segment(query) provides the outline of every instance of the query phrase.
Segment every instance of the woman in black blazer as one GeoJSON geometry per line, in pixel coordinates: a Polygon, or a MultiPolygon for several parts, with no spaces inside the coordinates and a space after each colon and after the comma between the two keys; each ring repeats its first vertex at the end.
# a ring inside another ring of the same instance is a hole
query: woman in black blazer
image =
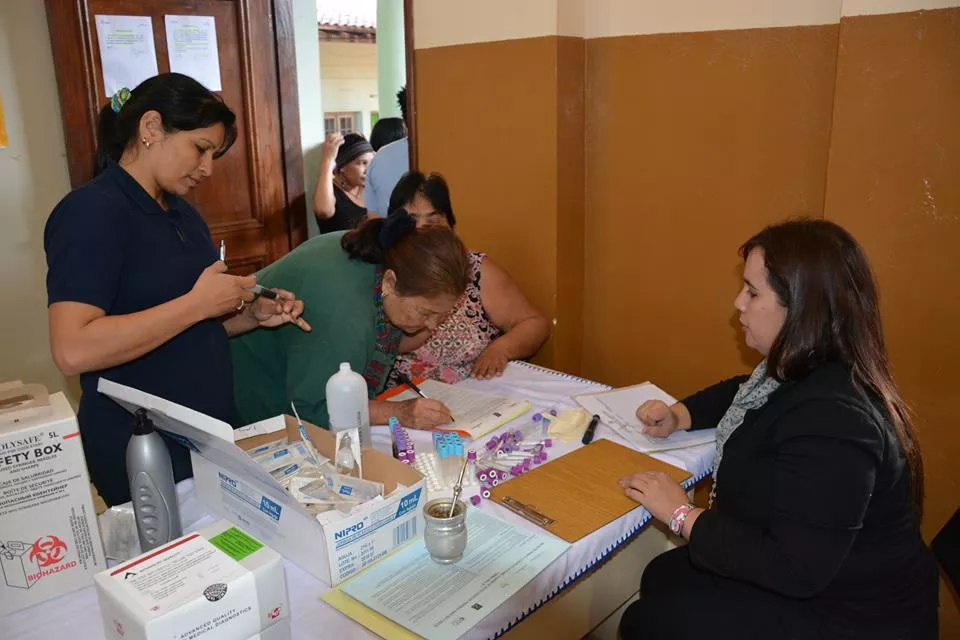
{"type": "Polygon", "coordinates": [[[621,638],[738,638],[937,638],[938,569],[919,532],[923,490],[922,462],[909,414],[889,371],[874,280],[862,248],[843,228],[823,220],[797,220],[766,228],[741,247],[745,284],[735,301],[747,345],[765,357],[752,374],[721,382],[673,405],[651,400],[638,408],[637,415],[650,436],[665,437],[675,430],[717,427],[717,453],[710,510],[693,507],[681,486],[664,474],[640,473],[620,480],[625,492],[690,543],[654,558],[643,573],[640,599],[626,610],[620,624],[621,638]]]}

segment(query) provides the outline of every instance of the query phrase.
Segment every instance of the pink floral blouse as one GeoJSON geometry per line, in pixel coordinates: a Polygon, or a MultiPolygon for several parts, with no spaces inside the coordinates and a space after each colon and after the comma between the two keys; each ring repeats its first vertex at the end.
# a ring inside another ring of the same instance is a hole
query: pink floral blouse
{"type": "Polygon", "coordinates": [[[474,363],[487,346],[502,334],[486,314],[481,302],[481,266],[486,254],[469,252],[470,270],[467,289],[444,321],[423,345],[414,351],[397,356],[387,384],[388,388],[397,384],[399,371],[411,379],[422,377],[435,379],[451,384],[467,378],[471,375],[474,363]]]}

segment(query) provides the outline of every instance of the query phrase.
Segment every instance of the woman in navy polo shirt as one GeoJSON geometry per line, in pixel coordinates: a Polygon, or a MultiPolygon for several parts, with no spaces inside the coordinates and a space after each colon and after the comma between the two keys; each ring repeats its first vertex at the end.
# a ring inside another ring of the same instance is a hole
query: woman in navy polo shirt
{"type": "MultiPolygon", "coordinates": [[[[100,376],[149,392],[232,424],[236,423],[228,338],[264,325],[270,327],[292,322],[309,331],[309,326],[299,317],[304,305],[284,290],[278,302],[255,298],[248,290],[256,278],[227,275],[203,218],[183,197],[212,173],[213,160],[226,153],[236,138],[235,115],[220,99],[190,77],[170,72],[146,80],[132,91],[121,90],[101,112],[98,129],[97,177],[71,192],[57,205],[47,222],[44,237],[48,266],[47,284],[51,348],[56,365],[66,375],[79,375],[82,389],[79,420],[85,454],[93,483],[108,506],[130,500],[124,461],[133,418],[116,403],[96,391],[100,376]]],[[[177,481],[192,474],[188,450],[167,439],[177,481]]]]}

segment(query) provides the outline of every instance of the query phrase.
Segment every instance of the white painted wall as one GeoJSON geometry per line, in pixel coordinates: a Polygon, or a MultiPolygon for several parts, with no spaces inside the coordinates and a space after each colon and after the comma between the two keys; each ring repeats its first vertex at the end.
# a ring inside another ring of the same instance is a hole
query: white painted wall
{"type": "Polygon", "coordinates": [[[322,106],[316,113],[323,128],[323,112],[361,112],[361,117],[358,127],[368,139],[371,128],[370,121],[371,111],[378,111],[376,45],[371,43],[320,42],[320,73],[323,99],[322,106]]]}
{"type": "Polygon", "coordinates": [[[7,148],[0,150],[0,280],[3,284],[3,310],[0,314],[0,382],[15,379],[45,384],[49,390],[67,390],[74,404],[79,400],[79,388],[76,379],[66,380],[54,366],[49,349],[45,279],[46,263],[43,248],[43,228],[50,211],[70,189],[62,124],[44,3],[33,0],[7,0],[0,3],[0,87],[9,141],[7,148]]]}
{"type": "Polygon", "coordinates": [[[324,126],[322,116],[317,118],[317,113],[322,113],[322,90],[320,76],[320,65],[317,29],[317,5],[315,0],[294,0],[294,41],[297,75],[301,141],[303,155],[304,183],[308,234],[311,238],[319,232],[315,217],[312,212],[312,200],[322,154],[322,146],[324,139],[324,126]]]}
{"type": "Polygon", "coordinates": [[[923,10],[931,10],[960,7],[960,1],[956,0],[843,0],[843,16],[875,15],[884,14],[913,12],[923,10]]]}

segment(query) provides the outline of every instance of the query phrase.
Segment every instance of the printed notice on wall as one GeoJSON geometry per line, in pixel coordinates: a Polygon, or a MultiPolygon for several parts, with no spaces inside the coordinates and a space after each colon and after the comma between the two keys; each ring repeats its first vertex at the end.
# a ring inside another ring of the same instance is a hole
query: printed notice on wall
{"type": "Polygon", "coordinates": [[[211,91],[222,91],[215,21],[214,17],[204,16],[165,15],[165,21],[167,42],[171,71],[181,73],[190,76],[198,81],[211,91]]]}
{"type": "Polygon", "coordinates": [[[109,98],[122,88],[133,89],[144,80],[158,74],[157,60],[151,18],[144,16],[96,15],[95,19],[103,74],[105,96],[109,98]]]}

